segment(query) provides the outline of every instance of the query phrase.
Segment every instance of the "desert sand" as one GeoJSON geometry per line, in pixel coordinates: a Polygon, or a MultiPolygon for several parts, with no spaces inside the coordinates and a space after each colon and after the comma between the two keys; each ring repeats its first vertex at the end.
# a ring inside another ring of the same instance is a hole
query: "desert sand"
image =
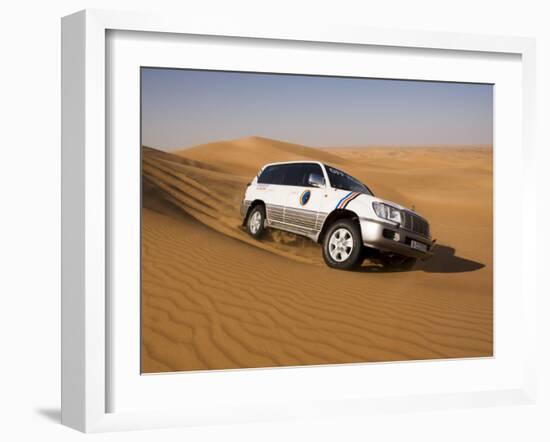
{"type": "Polygon", "coordinates": [[[493,352],[492,149],[484,146],[396,147],[376,147],[319,149],[256,137],[213,143],[169,153],[143,146],[142,271],[142,373],[156,372],[349,363],[491,356],[493,352]],[[333,164],[365,182],[377,195],[409,207],[413,206],[429,220],[438,245],[433,258],[406,272],[384,272],[376,264],[365,262],[359,271],[346,272],[330,269],[323,264],[320,247],[307,239],[275,231],[260,242],[250,238],[241,227],[239,207],[246,186],[264,163],[300,159],[314,159],[333,164]]]}

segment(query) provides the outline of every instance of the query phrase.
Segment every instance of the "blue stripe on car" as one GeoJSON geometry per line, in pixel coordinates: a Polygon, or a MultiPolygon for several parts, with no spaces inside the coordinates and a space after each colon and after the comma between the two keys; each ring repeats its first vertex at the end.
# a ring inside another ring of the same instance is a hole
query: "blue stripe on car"
{"type": "Polygon", "coordinates": [[[340,200],[339,201],[336,206],[335,208],[338,208],[341,202],[351,195],[353,192],[354,191],[350,192],[346,195],[340,200]]]}

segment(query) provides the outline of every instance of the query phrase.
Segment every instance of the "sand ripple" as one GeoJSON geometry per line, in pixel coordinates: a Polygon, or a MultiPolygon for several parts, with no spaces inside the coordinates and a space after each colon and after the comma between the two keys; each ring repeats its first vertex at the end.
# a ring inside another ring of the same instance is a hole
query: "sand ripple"
{"type": "MultiPolygon", "coordinates": [[[[492,156],[467,152],[460,166],[470,166],[472,178],[483,185],[471,190],[459,182],[453,187],[444,154],[419,151],[416,160],[409,155],[392,157],[411,164],[406,177],[400,167],[371,170],[371,164],[384,161],[389,152],[323,152],[332,162],[341,164],[376,188],[394,189],[395,196],[424,205],[422,212],[434,220],[434,228],[441,241],[463,256],[462,261],[481,262],[481,266],[466,267],[450,254],[443,269],[429,266],[405,273],[355,272],[336,272],[321,264],[319,247],[307,240],[286,234],[276,233],[262,242],[253,240],[241,229],[238,206],[251,171],[257,169],[265,159],[249,155],[255,144],[265,147],[266,139],[248,139],[230,144],[234,153],[223,156],[223,144],[174,155],[149,148],[143,148],[142,294],[142,366],[145,373],[155,372],[442,358],[489,356],[493,352],[491,189],[487,184],[492,156]],[[432,183],[440,181],[440,175],[446,175],[448,201],[442,201],[432,183]]],[[[262,155],[276,158],[312,158],[317,150],[277,142],[276,146],[262,155]]],[[[448,161],[455,162],[462,156],[454,150],[448,161]]]]}

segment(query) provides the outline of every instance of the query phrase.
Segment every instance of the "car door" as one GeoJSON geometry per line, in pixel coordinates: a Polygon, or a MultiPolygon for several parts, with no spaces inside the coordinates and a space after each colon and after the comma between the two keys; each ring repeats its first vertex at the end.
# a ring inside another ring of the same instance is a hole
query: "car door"
{"type": "Polygon", "coordinates": [[[276,227],[284,227],[284,209],[287,197],[288,188],[283,184],[285,172],[285,164],[274,164],[266,167],[259,175],[256,188],[258,199],[264,201],[266,208],[266,212],[267,224],[276,227]]]}
{"type": "Polygon", "coordinates": [[[287,198],[285,206],[285,216],[284,220],[291,230],[311,237],[315,237],[319,229],[318,216],[321,205],[326,195],[326,186],[322,169],[320,165],[316,163],[296,163],[291,165],[291,170],[285,176],[285,182],[288,187],[287,198]],[[319,187],[309,182],[309,177],[313,174],[322,179],[322,183],[318,183],[319,187]]]}

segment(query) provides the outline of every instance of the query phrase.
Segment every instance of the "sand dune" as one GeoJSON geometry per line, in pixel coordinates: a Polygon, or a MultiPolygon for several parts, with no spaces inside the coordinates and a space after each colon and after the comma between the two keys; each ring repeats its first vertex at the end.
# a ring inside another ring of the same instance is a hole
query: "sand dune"
{"type": "Polygon", "coordinates": [[[196,170],[191,170],[184,160],[178,158],[173,162],[169,161],[172,155],[149,148],[143,147],[143,153],[142,168],[145,190],[151,190],[144,199],[148,200],[154,189],[158,191],[153,199],[166,200],[205,225],[225,235],[258,248],[263,249],[296,261],[313,263],[321,260],[313,258],[311,253],[309,259],[292,245],[296,243],[302,243],[302,249],[312,249],[314,245],[304,239],[278,232],[273,232],[269,242],[259,242],[251,238],[242,228],[242,222],[239,212],[239,208],[244,190],[248,181],[222,173],[203,172],[199,167],[190,166],[196,170]]]}
{"type": "Polygon", "coordinates": [[[214,164],[221,169],[235,175],[244,175],[249,178],[258,172],[258,168],[267,163],[281,161],[288,161],[310,159],[338,164],[342,161],[340,157],[328,151],[261,137],[249,137],[241,139],[206,144],[191,148],[177,151],[175,153],[185,158],[214,164]]]}
{"type": "Polygon", "coordinates": [[[317,149],[255,137],[240,140],[214,143],[170,153],[143,147],[142,272],[142,368],[145,373],[171,371],[463,357],[488,356],[493,352],[492,281],[492,150],[479,148],[435,148],[317,149]],[[319,247],[306,239],[277,231],[260,242],[251,239],[240,227],[239,206],[246,184],[266,162],[314,158],[343,168],[367,183],[377,194],[405,205],[415,205],[418,211],[428,217],[440,245],[433,259],[408,272],[382,272],[378,266],[367,263],[358,272],[340,272],[323,265],[319,247]]]}

